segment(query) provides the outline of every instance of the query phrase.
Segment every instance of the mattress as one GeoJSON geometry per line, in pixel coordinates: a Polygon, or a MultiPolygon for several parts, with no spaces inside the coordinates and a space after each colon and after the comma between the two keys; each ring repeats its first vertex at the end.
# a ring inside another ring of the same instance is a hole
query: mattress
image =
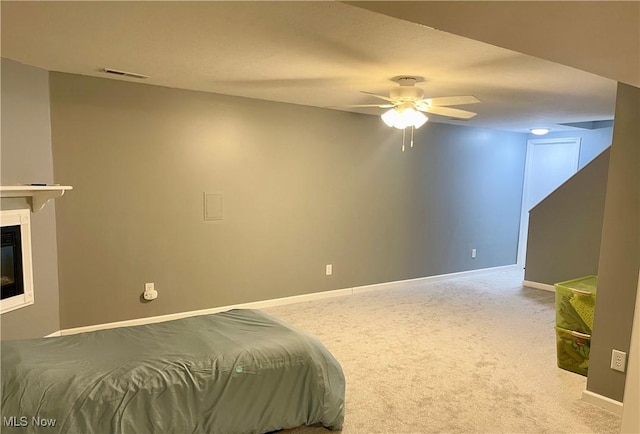
{"type": "Polygon", "coordinates": [[[316,337],[258,310],[234,310],[226,312],[140,326],[111,329],[53,338],[1,342],[2,428],[3,433],[155,433],[256,433],[319,423],[332,430],[341,429],[344,417],[345,379],[340,365],[316,337]]]}

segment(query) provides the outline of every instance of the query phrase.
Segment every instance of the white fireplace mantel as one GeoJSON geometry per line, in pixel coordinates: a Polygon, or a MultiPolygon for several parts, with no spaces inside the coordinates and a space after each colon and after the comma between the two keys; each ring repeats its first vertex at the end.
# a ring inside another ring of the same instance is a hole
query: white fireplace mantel
{"type": "Polygon", "coordinates": [[[38,212],[45,206],[50,199],[60,197],[68,190],[72,190],[73,186],[47,185],[19,185],[15,186],[0,186],[0,198],[10,198],[23,197],[30,198],[32,212],[38,212]]]}

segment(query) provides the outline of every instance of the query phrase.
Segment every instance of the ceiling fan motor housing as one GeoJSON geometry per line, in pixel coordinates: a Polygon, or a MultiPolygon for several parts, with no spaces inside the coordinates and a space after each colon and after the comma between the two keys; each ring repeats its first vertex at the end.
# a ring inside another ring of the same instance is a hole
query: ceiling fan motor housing
{"type": "Polygon", "coordinates": [[[390,98],[401,101],[415,101],[423,99],[424,95],[423,90],[415,86],[417,82],[425,80],[421,77],[405,76],[394,77],[393,81],[396,81],[399,85],[390,89],[390,98]]]}
{"type": "Polygon", "coordinates": [[[406,101],[415,101],[423,99],[424,95],[424,91],[423,90],[412,85],[410,86],[402,85],[395,87],[391,88],[390,93],[390,98],[395,100],[406,101]]]}

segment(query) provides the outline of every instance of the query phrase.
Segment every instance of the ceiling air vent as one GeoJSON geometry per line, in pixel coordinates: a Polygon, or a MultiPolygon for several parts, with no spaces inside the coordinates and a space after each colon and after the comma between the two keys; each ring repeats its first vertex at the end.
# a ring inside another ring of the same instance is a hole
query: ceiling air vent
{"type": "Polygon", "coordinates": [[[134,78],[141,79],[146,79],[150,77],[140,74],[132,72],[128,72],[120,70],[118,70],[110,68],[102,68],[98,71],[108,74],[134,78]]]}

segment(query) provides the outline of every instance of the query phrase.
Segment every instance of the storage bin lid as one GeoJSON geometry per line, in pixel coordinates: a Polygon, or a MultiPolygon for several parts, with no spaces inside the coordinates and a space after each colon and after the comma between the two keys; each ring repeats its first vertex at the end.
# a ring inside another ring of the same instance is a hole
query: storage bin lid
{"type": "Polygon", "coordinates": [[[597,290],[597,276],[593,275],[583,277],[558,283],[555,284],[556,289],[562,289],[571,291],[578,294],[591,295],[595,295],[597,290]]]}

